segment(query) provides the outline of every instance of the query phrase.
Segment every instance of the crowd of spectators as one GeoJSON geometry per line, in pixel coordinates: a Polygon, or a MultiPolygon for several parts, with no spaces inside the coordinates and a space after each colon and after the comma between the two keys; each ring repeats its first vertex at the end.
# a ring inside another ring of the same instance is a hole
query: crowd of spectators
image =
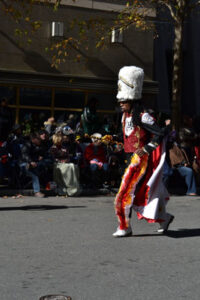
{"type": "Polygon", "coordinates": [[[174,130],[172,130],[167,138],[166,158],[163,173],[163,179],[166,186],[169,190],[170,182],[171,185],[182,186],[182,190],[184,188],[186,195],[195,196],[197,195],[197,189],[200,185],[200,121],[199,117],[192,118],[184,115],[183,121],[183,125],[178,132],[174,130]]]}
{"type": "MultiPolygon", "coordinates": [[[[91,126],[82,125],[83,113],[79,120],[77,116],[71,114],[64,120],[56,120],[52,117],[45,121],[36,130],[36,126],[31,127],[27,121],[21,124],[15,124],[11,129],[6,138],[2,135],[0,143],[0,179],[1,183],[7,181],[8,187],[20,189],[32,188],[36,197],[44,197],[42,191],[46,189],[53,189],[58,195],[67,196],[76,196],[81,194],[84,189],[114,188],[119,186],[120,181],[125,165],[123,150],[123,145],[119,136],[111,133],[111,126],[104,120],[100,125],[100,122],[94,126],[95,132],[89,134],[87,129],[91,126]]],[[[88,114],[87,120],[90,124],[91,120],[88,114]]],[[[93,122],[97,121],[97,118],[92,118],[93,122]]]]}
{"type": "MultiPolygon", "coordinates": [[[[94,189],[105,188],[109,189],[118,188],[124,171],[126,166],[126,161],[124,153],[120,122],[120,116],[118,116],[118,123],[116,120],[106,116],[100,121],[96,113],[96,99],[91,99],[80,116],[71,114],[56,120],[52,117],[42,122],[38,122],[30,117],[24,118],[24,122],[11,126],[10,114],[7,108],[6,100],[3,100],[0,109],[0,184],[5,183],[11,188],[20,189],[32,188],[36,197],[42,197],[45,195],[40,190],[46,190],[53,189],[56,194],[64,196],[76,196],[81,194],[84,189],[94,189]]],[[[174,177],[180,176],[185,180],[186,194],[191,195],[196,195],[198,186],[200,185],[200,122],[199,118],[191,118],[185,117],[183,126],[178,133],[173,129],[167,138],[167,153],[163,175],[163,180],[168,189],[174,177]]]]}

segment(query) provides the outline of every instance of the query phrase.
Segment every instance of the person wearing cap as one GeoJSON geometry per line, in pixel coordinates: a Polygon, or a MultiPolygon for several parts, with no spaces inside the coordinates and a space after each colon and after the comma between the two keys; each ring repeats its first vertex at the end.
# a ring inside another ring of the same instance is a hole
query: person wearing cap
{"type": "Polygon", "coordinates": [[[170,120],[166,120],[166,127],[160,128],[157,124],[155,119],[148,112],[144,110],[142,103],[142,91],[144,75],[143,69],[133,66],[124,66],[119,72],[117,98],[121,109],[123,113],[122,118],[122,124],[124,144],[124,149],[128,162],[128,166],[125,171],[121,182],[120,187],[115,199],[115,210],[119,223],[117,230],[113,234],[114,237],[122,237],[132,235],[132,230],[130,222],[132,211],[134,208],[139,219],[144,219],[151,223],[159,223],[160,225],[158,232],[163,233],[167,230],[174,217],[170,214],[166,212],[165,206],[169,198],[168,193],[162,181],[162,169],[165,158],[165,144],[163,139],[170,129],[170,120]]]}
{"type": "Polygon", "coordinates": [[[85,149],[84,154],[84,158],[86,162],[86,163],[89,167],[90,172],[91,176],[91,184],[96,188],[98,188],[102,186],[104,180],[104,183],[107,183],[108,171],[108,163],[107,161],[105,149],[102,143],[102,135],[99,133],[93,133],[91,137],[92,143],[89,144],[85,149]]]}

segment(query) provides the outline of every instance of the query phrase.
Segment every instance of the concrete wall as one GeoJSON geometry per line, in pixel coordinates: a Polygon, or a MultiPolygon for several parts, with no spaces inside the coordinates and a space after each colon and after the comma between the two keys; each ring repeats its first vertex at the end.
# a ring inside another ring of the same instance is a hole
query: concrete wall
{"type": "Polygon", "coordinates": [[[64,5],[56,12],[49,8],[38,5],[34,7],[33,14],[37,19],[42,21],[42,28],[32,37],[32,44],[28,44],[17,38],[14,33],[15,28],[18,26],[13,20],[3,14],[2,10],[0,10],[0,69],[9,71],[13,70],[23,72],[45,73],[63,75],[71,75],[96,78],[116,78],[120,68],[125,65],[136,65],[144,68],[146,79],[152,80],[153,56],[153,36],[152,32],[141,32],[131,28],[124,33],[124,40],[123,44],[115,45],[109,45],[107,49],[103,51],[96,50],[93,45],[88,51],[81,49],[82,54],[86,59],[82,59],[80,63],[75,62],[70,58],[57,69],[51,68],[51,53],[44,50],[51,45],[52,39],[50,36],[50,25],[52,21],[62,21],[65,25],[65,31],[64,33],[67,37],[67,26],[71,18],[77,17],[81,19],[86,18],[96,17],[100,15],[107,19],[113,18],[115,14],[109,11],[105,12],[97,10],[72,6],[64,5]]]}

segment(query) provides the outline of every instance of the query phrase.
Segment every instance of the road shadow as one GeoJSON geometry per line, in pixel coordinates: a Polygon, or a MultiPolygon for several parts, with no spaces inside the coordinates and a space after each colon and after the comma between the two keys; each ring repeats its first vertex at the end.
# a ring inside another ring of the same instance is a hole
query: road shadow
{"type": "Polygon", "coordinates": [[[26,205],[28,206],[11,207],[0,207],[0,212],[3,211],[16,211],[20,210],[29,211],[37,211],[54,210],[64,209],[75,208],[86,208],[86,206],[74,206],[56,205],[26,205]]]}
{"type": "Polygon", "coordinates": [[[188,229],[182,228],[184,229],[172,230],[168,230],[166,233],[162,234],[158,233],[148,234],[140,234],[132,235],[132,237],[155,237],[153,236],[161,237],[165,236],[173,238],[182,238],[197,237],[199,236],[200,238],[200,228],[188,229]]]}
{"type": "Polygon", "coordinates": [[[183,229],[173,230],[168,230],[167,233],[165,233],[166,236],[174,238],[184,238],[193,237],[197,237],[199,236],[200,238],[200,228],[195,228],[189,229],[181,228],[183,229]]]}

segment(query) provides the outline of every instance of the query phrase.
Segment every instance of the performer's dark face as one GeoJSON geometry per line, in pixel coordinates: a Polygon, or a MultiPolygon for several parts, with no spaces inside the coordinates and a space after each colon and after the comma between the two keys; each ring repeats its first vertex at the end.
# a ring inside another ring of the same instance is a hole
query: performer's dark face
{"type": "Polygon", "coordinates": [[[131,110],[132,105],[131,101],[121,101],[119,104],[122,111],[123,112],[130,112],[131,110]]]}

